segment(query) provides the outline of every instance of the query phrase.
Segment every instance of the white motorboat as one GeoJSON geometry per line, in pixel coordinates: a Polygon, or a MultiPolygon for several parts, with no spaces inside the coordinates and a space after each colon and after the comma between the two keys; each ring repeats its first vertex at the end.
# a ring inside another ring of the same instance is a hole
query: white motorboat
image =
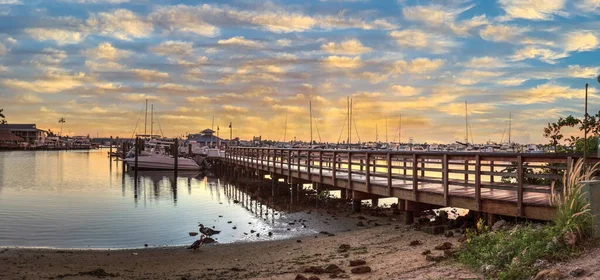
{"type": "MultiPolygon", "coordinates": [[[[151,141],[147,145],[147,149],[141,152],[138,156],[138,169],[168,170],[175,170],[175,160],[174,156],[167,154],[163,143],[159,141],[151,141]]],[[[200,166],[192,158],[178,157],[178,166],[177,170],[201,170],[200,166]]],[[[134,168],[135,164],[135,148],[134,146],[123,161],[127,163],[130,167],[134,168]]]]}
{"type": "MultiPolygon", "coordinates": [[[[166,170],[175,170],[175,158],[168,155],[154,154],[148,155],[138,155],[138,169],[166,170]]],[[[200,167],[193,159],[181,157],[178,157],[178,166],[177,170],[200,170],[200,167]]],[[[128,163],[129,166],[134,167],[135,165],[135,157],[131,157],[123,159],[124,162],[128,163]]]]}

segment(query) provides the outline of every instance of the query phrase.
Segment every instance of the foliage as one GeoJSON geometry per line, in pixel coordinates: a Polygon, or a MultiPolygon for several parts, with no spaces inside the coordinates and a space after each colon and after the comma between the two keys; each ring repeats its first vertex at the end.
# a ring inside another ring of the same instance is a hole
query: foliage
{"type": "Polygon", "coordinates": [[[5,115],[3,113],[3,109],[0,109],[0,124],[7,124],[7,122],[5,118],[5,115]]]}
{"type": "Polygon", "coordinates": [[[593,236],[594,222],[587,199],[582,191],[582,181],[590,180],[599,165],[586,166],[581,158],[577,163],[571,166],[567,175],[563,175],[563,194],[559,194],[555,189],[553,184],[551,201],[557,208],[557,214],[553,222],[545,225],[537,225],[527,224],[523,226],[518,225],[510,230],[491,231],[480,219],[475,230],[467,230],[467,242],[465,247],[458,255],[459,261],[476,270],[480,270],[489,277],[500,279],[527,279],[534,275],[538,269],[534,264],[539,260],[553,261],[566,259],[577,252],[577,243],[593,236]]]}
{"type": "Polygon", "coordinates": [[[565,118],[560,117],[556,123],[549,123],[545,129],[544,127],[544,137],[549,139],[550,145],[554,147],[556,153],[583,153],[583,145],[585,141],[581,138],[576,136],[571,136],[567,138],[562,134],[561,129],[565,127],[576,127],[581,131],[588,135],[586,154],[597,154],[597,140],[600,135],[600,111],[594,115],[587,115],[585,118],[581,119],[576,118],[571,115],[565,118]],[[566,146],[560,145],[562,140],[565,142],[566,146]]]}
{"type": "Polygon", "coordinates": [[[460,252],[458,256],[460,262],[465,264],[473,269],[482,271],[489,277],[500,279],[526,279],[535,274],[537,270],[534,266],[535,261],[539,259],[554,260],[561,259],[563,256],[571,254],[571,249],[563,243],[559,239],[555,238],[558,234],[557,228],[552,226],[543,226],[539,228],[529,224],[524,226],[518,226],[509,231],[504,231],[492,232],[488,229],[484,230],[480,229],[467,232],[467,243],[465,249],[460,252]]]}
{"type": "Polygon", "coordinates": [[[581,121],[571,115],[567,116],[569,117],[564,118],[560,117],[556,123],[548,123],[548,126],[544,130],[544,137],[548,138],[550,139],[550,143],[556,150],[561,139],[565,138],[564,137],[561,132],[562,127],[573,127],[579,124],[581,121]]]}
{"type": "Polygon", "coordinates": [[[569,168],[569,176],[563,176],[563,187],[562,194],[554,190],[553,184],[551,201],[557,208],[556,216],[554,221],[557,227],[561,229],[563,234],[568,233],[574,234],[579,240],[593,236],[594,224],[594,218],[591,212],[590,205],[587,198],[582,190],[583,184],[580,182],[586,181],[591,179],[595,171],[600,163],[590,166],[586,166],[582,158],[569,168]]]}

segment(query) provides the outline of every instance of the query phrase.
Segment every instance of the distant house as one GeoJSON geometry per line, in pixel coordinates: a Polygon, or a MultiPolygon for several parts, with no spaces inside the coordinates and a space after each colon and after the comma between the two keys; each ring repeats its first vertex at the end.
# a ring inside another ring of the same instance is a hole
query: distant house
{"type": "MultiPolygon", "coordinates": [[[[44,143],[47,136],[47,131],[43,130],[37,128],[35,124],[2,124],[0,127],[0,131],[7,131],[14,135],[19,137],[23,139],[22,141],[32,144],[38,144],[44,143]]],[[[6,132],[1,132],[7,135],[6,132]]]]}
{"type": "Polygon", "coordinates": [[[188,136],[188,140],[192,140],[197,142],[200,145],[205,146],[209,146],[222,145],[226,144],[227,140],[224,140],[215,135],[215,131],[212,130],[207,128],[199,133],[195,134],[189,134],[188,136]]]}
{"type": "Polygon", "coordinates": [[[19,143],[24,141],[24,139],[18,136],[14,135],[11,131],[7,130],[0,130],[0,147],[16,147],[20,144],[19,143]]]}

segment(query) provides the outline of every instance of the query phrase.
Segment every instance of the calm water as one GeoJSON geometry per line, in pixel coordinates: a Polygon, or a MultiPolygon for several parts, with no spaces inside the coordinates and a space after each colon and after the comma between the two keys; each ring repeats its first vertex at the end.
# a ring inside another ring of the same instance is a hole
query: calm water
{"type": "Polygon", "coordinates": [[[223,243],[281,238],[314,233],[315,229],[294,227],[287,231],[287,222],[294,216],[280,213],[273,215],[273,211],[264,207],[263,214],[269,211],[269,216],[255,214],[240,204],[235,204],[225,190],[232,186],[226,186],[217,178],[207,178],[200,174],[189,173],[179,174],[176,182],[171,172],[140,172],[137,185],[132,173],[122,173],[121,163],[108,161],[107,149],[87,151],[72,151],[0,152],[0,246],[72,248],[130,248],[143,247],[145,243],[151,246],[164,246],[189,244],[196,240],[187,233],[198,230],[198,221],[224,231],[216,236],[219,243],[223,243]],[[255,233],[250,235],[250,229],[262,234],[257,238],[255,233]],[[270,238],[266,236],[270,230],[276,234],[270,238]]]}

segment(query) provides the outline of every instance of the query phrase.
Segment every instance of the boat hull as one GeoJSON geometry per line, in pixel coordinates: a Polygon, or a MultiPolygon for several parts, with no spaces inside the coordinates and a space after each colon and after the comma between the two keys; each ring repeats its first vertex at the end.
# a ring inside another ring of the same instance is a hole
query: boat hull
{"type": "MultiPolygon", "coordinates": [[[[142,156],[138,158],[138,169],[164,170],[175,170],[175,165],[174,158],[170,157],[162,156],[158,157],[152,156],[142,156]]],[[[200,166],[193,160],[188,158],[184,158],[180,157],[178,160],[178,166],[177,170],[200,170],[200,166]]],[[[122,161],[127,163],[130,167],[135,168],[135,158],[127,158],[122,161]]]]}

